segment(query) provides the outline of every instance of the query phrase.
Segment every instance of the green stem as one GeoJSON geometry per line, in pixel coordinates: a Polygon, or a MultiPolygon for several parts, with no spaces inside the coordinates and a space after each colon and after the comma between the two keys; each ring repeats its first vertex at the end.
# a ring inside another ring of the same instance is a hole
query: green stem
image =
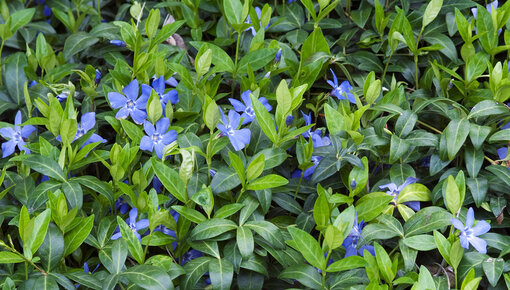
{"type": "Polygon", "coordinates": [[[415,73],[415,85],[416,89],[419,89],[419,85],[418,81],[419,83],[418,76],[418,56],[416,55],[414,55],[414,59],[415,73]]]}
{"type": "Polygon", "coordinates": [[[381,80],[382,80],[383,85],[384,84],[385,78],[386,73],[391,59],[394,52],[393,50],[392,50],[389,56],[384,69],[381,80]]]}
{"type": "Polygon", "coordinates": [[[303,169],[297,186],[294,196],[294,200],[296,200],[297,196],[302,180],[304,176],[304,171],[303,169]]]}
{"type": "Polygon", "coordinates": [[[146,254],[148,250],[148,247],[150,243],[152,236],[152,230],[149,234],[149,238],[144,250],[144,254],[143,258],[145,261],[146,254]]]}
{"type": "Polygon", "coordinates": [[[329,250],[327,256],[325,260],[325,264],[323,265],[322,276],[322,290],[326,289],[325,288],[326,280],[326,270],[329,259],[331,254],[331,250],[329,250]]]}
{"type": "Polygon", "coordinates": [[[3,83],[2,74],[2,54],[1,56],[5,42],[5,41],[3,38],[0,46],[0,87],[3,83]]]}
{"type": "Polygon", "coordinates": [[[241,34],[241,32],[238,32],[238,35],[236,44],[235,61],[233,74],[232,85],[232,92],[231,94],[233,98],[234,96],[235,87],[236,83],[237,71],[239,49],[241,34]]]}

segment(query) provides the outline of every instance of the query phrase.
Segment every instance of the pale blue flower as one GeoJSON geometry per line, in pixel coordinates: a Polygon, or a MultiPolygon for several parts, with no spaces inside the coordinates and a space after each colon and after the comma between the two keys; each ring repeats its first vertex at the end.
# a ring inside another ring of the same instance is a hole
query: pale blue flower
{"type": "Polygon", "coordinates": [[[472,207],[470,207],[467,213],[465,226],[459,219],[453,218],[451,219],[452,225],[460,231],[460,235],[459,235],[461,246],[469,250],[469,243],[479,252],[485,255],[487,251],[486,249],[487,245],[486,241],[477,236],[487,233],[491,228],[489,224],[484,220],[480,221],[473,227],[474,221],[474,212],[472,207]]]}
{"type": "Polygon", "coordinates": [[[24,151],[28,154],[30,154],[30,150],[24,146],[26,145],[25,140],[27,138],[34,132],[36,128],[32,125],[28,125],[21,127],[22,120],[21,111],[18,111],[15,117],[14,129],[10,127],[5,127],[0,129],[0,135],[5,138],[10,140],[1,144],[2,152],[2,157],[4,158],[14,153],[16,145],[20,151],[24,151]]]}
{"type": "Polygon", "coordinates": [[[178,94],[177,90],[173,89],[165,93],[165,80],[163,76],[159,77],[152,82],[152,86],[147,85],[142,83],[142,95],[148,99],[150,96],[153,89],[156,92],[160,100],[164,112],[167,103],[175,104],[179,101],[178,94]]]}
{"type": "Polygon", "coordinates": [[[250,130],[246,128],[238,130],[236,129],[239,125],[241,117],[238,113],[231,109],[228,114],[228,121],[220,107],[220,111],[222,120],[222,124],[218,124],[217,127],[222,133],[221,134],[228,137],[232,145],[236,151],[238,151],[244,148],[250,142],[251,132],[250,130]]]}
{"type": "MultiPolygon", "coordinates": [[[[393,203],[396,205],[397,198],[400,192],[408,185],[415,183],[418,179],[417,179],[413,177],[408,177],[402,185],[398,186],[394,183],[390,183],[382,185],[379,186],[380,189],[389,189],[385,192],[389,195],[393,196],[393,203]]],[[[415,211],[419,211],[420,209],[420,202],[418,201],[411,201],[403,203],[408,206],[415,211]]]]}
{"type": "Polygon", "coordinates": [[[163,158],[163,151],[164,147],[170,144],[176,140],[177,136],[177,132],[174,130],[168,130],[170,123],[169,118],[163,118],[156,122],[156,127],[146,120],[144,124],[144,129],[147,135],[142,137],[140,144],[140,149],[151,152],[155,150],[158,157],[161,159],[163,158]]]}
{"type": "Polygon", "coordinates": [[[344,240],[342,244],[346,250],[345,257],[353,256],[358,254],[363,257],[364,253],[364,249],[368,250],[375,257],[375,251],[373,246],[369,245],[364,245],[358,249],[358,242],[361,238],[361,232],[365,225],[364,220],[358,223],[357,212],[355,216],[355,221],[352,229],[348,236],[344,240]]]}
{"type": "MultiPolygon", "coordinates": [[[[241,94],[241,99],[244,101],[242,102],[232,98],[228,98],[230,102],[234,108],[234,110],[242,114],[241,116],[243,119],[242,125],[250,123],[254,120],[256,116],[253,107],[250,97],[251,91],[247,90],[241,94]]],[[[261,97],[258,99],[268,111],[272,111],[272,106],[268,102],[268,101],[265,97],[261,97]]]]}
{"type": "Polygon", "coordinates": [[[139,97],[139,85],[137,80],[135,79],[122,89],[123,95],[117,92],[112,92],[108,93],[108,98],[113,109],[121,109],[117,112],[116,117],[118,119],[126,119],[130,115],[136,124],[143,124],[145,119],[147,118],[147,114],[145,110],[147,105],[148,97],[144,95],[139,97]]]}
{"type": "Polygon", "coordinates": [[[351,91],[352,91],[353,88],[349,82],[347,81],[342,82],[339,86],[338,81],[338,80],[335,74],[331,68],[330,70],[333,76],[333,81],[330,80],[326,80],[328,84],[333,87],[331,94],[341,100],[347,98],[351,103],[355,104],[356,102],[355,98],[351,91]]]}

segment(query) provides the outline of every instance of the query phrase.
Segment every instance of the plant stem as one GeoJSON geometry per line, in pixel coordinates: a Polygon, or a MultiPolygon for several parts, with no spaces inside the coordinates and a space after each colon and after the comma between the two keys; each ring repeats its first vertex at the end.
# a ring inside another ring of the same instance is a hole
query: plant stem
{"type": "Polygon", "coordinates": [[[5,42],[5,41],[3,38],[0,46],[0,87],[3,83],[2,74],[2,54],[1,56],[5,42]]]}
{"type": "Polygon", "coordinates": [[[418,89],[419,89],[419,85],[418,81],[419,83],[418,76],[418,56],[416,55],[414,55],[414,59],[415,73],[415,88],[418,89]]]}
{"type": "Polygon", "coordinates": [[[232,92],[231,94],[233,98],[234,96],[235,87],[236,83],[237,71],[239,47],[240,44],[241,32],[238,32],[238,35],[236,44],[235,61],[233,74],[232,85],[232,92]]]}
{"type": "Polygon", "coordinates": [[[390,61],[394,52],[393,50],[392,50],[389,56],[384,69],[381,80],[382,80],[383,85],[384,85],[385,77],[390,61]]]}
{"type": "Polygon", "coordinates": [[[297,186],[294,196],[294,200],[296,200],[297,196],[302,180],[304,176],[304,171],[303,169],[297,186]]]}

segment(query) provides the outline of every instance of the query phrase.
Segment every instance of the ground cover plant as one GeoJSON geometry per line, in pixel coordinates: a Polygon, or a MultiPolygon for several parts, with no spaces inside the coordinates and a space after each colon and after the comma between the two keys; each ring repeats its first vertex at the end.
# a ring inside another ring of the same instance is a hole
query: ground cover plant
{"type": "Polygon", "coordinates": [[[267,1],[249,0],[120,1],[106,0],[0,0],[0,132],[1,138],[0,181],[0,284],[3,289],[304,289],[508,289],[510,285],[508,195],[510,191],[510,110],[506,103],[510,97],[510,3],[460,0],[267,1]]]}

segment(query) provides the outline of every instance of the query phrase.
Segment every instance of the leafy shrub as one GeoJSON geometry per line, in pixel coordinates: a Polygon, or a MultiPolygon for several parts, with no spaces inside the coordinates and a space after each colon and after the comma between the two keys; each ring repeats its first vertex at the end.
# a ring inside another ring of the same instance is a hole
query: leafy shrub
{"type": "Polygon", "coordinates": [[[510,287],[507,195],[510,191],[508,144],[510,137],[509,89],[510,2],[481,6],[470,0],[395,1],[365,0],[273,1],[203,0],[135,2],[63,0],[1,1],[0,6],[1,69],[0,86],[1,183],[0,202],[0,279],[4,289],[76,289],[174,289],[212,288],[267,289],[305,288],[320,289],[465,289],[510,287]]]}

